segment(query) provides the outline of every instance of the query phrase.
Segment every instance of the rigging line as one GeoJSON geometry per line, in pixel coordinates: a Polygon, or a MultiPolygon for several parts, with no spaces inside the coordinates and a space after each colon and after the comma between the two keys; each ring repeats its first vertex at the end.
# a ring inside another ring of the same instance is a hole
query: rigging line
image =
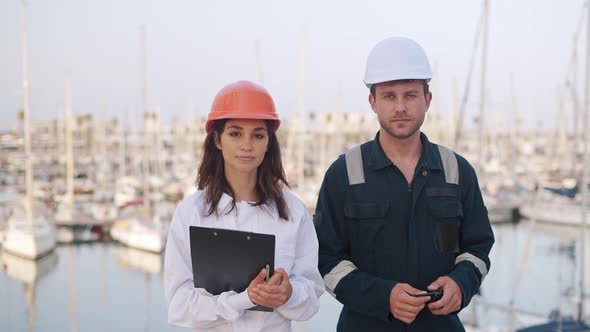
{"type": "MultiPolygon", "coordinates": [[[[586,13],[584,10],[588,4],[587,0],[583,5],[580,15],[578,19],[577,27],[575,31],[573,36],[573,40],[572,49],[569,62],[569,71],[566,75],[566,85],[573,89],[577,83],[575,79],[570,80],[568,75],[575,75],[577,71],[576,69],[577,61],[577,53],[578,45],[581,33],[581,30],[583,26],[584,18],[586,13]]],[[[576,93],[574,90],[572,93],[576,93]]]]}
{"type": "Polygon", "coordinates": [[[572,108],[573,128],[574,132],[573,153],[571,169],[572,174],[576,169],[575,156],[577,152],[579,143],[578,139],[580,128],[580,103],[579,99],[577,70],[578,66],[578,46],[585,15],[586,14],[584,9],[588,6],[588,1],[585,1],[582,6],[582,9],[578,19],[577,27],[573,35],[570,59],[565,77],[565,83],[566,93],[571,94],[572,108]]]}
{"type": "Polygon", "coordinates": [[[485,15],[486,7],[484,6],[480,17],[478,23],[472,48],[472,55],[470,61],[467,77],[465,85],[465,90],[462,99],[460,107],[457,125],[455,132],[455,137],[453,147],[456,148],[458,144],[461,134],[463,119],[465,112],[466,105],[469,97],[471,77],[472,77],[479,40],[481,35],[481,31],[485,22],[485,15]]]}

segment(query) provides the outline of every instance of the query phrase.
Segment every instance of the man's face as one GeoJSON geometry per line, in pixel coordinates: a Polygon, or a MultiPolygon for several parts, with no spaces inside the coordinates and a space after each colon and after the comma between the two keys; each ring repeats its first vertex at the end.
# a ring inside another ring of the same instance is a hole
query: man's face
{"type": "Polygon", "coordinates": [[[375,90],[375,97],[369,95],[369,101],[372,109],[377,114],[380,125],[382,129],[381,134],[387,134],[395,139],[404,140],[419,134],[419,130],[424,121],[425,115],[429,107],[432,96],[430,92],[425,96],[422,81],[413,81],[409,82],[387,82],[376,85],[375,90]]]}

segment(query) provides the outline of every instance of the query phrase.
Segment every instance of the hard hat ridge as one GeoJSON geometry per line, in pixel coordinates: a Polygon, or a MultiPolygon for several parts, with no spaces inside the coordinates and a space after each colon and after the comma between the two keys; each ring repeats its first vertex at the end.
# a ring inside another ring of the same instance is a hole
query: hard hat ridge
{"type": "Polygon", "coordinates": [[[242,80],[227,85],[218,92],[213,101],[206,123],[206,133],[211,132],[215,120],[226,119],[249,119],[272,120],[274,125],[273,129],[276,131],[280,125],[280,121],[276,112],[273,99],[265,88],[250,81],[242,80]]]}
{"type": "Polygon", "coordinates": [[[370,88],[374,84],[390,81],[409,79],[417,79],[426,80],[427,83],[432,79],[432,74],[429,62],[424,49],[417,43],[409,38],[399,37],[392,37],[383,40],[373,47],[367,59],[364,81],[365,85],[370,88]]]}

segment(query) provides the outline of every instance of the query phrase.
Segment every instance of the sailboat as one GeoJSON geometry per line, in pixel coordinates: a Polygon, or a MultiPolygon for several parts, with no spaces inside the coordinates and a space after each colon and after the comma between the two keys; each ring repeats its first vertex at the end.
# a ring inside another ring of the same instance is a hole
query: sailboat
{"type": "MultiPolygon", "coordinates": [[[[518,330],[518,332],[535,332],[564,331],[571,332],[575,331],[584,332],[590,332],[590,326],[584,322],[589,317],[585,316],[585,307],[587,300],[585,299],[587,282],[590,277],[588,274],[587,250],[588,240],[587,232],[588,218],[587,214],[588,204],[588,185],[590,182],[590,175],[587,170],[589,161],[588,140],[588,122],[590,114],[590,57],[587,56],[586,71],[585,101],[586,103],[582,121],[583,145],[583,159],[581,184],[581,200],[578,209],[573,210],[578,213],[580,229],[579,272],[580,273],[578,286],[579,296],[577,308],[577,317],[564,317],[560,314],[550,317],[550,321],[541,325],[537,325],[518,330]]],[[[590,3],[585,3],[587,11],[587,43],[586,41],[587,52],[590,52],[590,3]]],[[[566,207],[561,209],[564,211],[566,207]]]]}
{"type": "Polygon", "coordinates": [[[167,227],[162,223],[157,214],[153,213],[151,206],[151,199],[149,181],[149,160],[146,152],[149,145],[147,141],[147,125],[150,119],[147,112],[147,92],[145,73],[145,31],[142,27],[141,33],[142,57],[143,89],[142,87],[143,97],[144,114],[143,121],[144,128],[143,139],[143,154],[142,158],[143,178],[143,209],[133,209],[127,218],[117,220],[111,228],[110,234],[113,239],[125,245],[130,247],[147,251],[159,253],[164,250],[167,233],[167,227]]]}
{"type": "Polygon", "coordinates": [[[115,222],[110,230],[110,234],[112,238],[126,246],[151,252],[160,253],[164,250],[167,231],[162,223],[156,218],[152,219],[135,217],[124,219],[120,219],[115,222]]]}
{"type": "Polygon", "coordinates": [[[56,242],[54,230],[43,215],[37,213],[34,218],[32,196],[33,180],[31,154],[31,132],[29,104],[28,76],[27,49],[26,18],[26,5],[24,0],[22,4],[23,29],[22,34],[23,42],[23,98],[25,159],[26,194],[22,200],[20,205],[14,206],[8,218],[3,244],[3,250],[28,259],[37,259],[49,253],[55,248],[56,242]]]}
{"type": "MultiPolygon", "coordinates": [[[[521,207],[521,215],[529,219],[534,218],[543,223],[562,224],[580,227],[583,223],[583,210],[587,208],[583,203],[587,199],[588,179],[577,179],[573,174],[576,168],[572,166],[572,170],[560,174],[548,176],[537,183],[538,189],[537,195],[539,199],[529,202],[521,207]]],[[[578,153],[580,141],[583,145],[582,148],[586,149],[587,137],[580,137],[578,133],[579,123],[582,127],[587,126],[586,120],[578,119],[578,113],[584,106],[581,102],[585,96],[578,96],[578,84],[576,75],[584,70],[578,64],[577,56],[584,20],[584,12],[582,7],[576,30],[573,35],[573,42],[568,75],[564,84],[571,95],[574,114],[573,118],[575,127],[573,150],[578,153]]],[[[589,105],[586,105],[586,109],[582,114],[583,118],[588,111],[589,105]]],[[[582,171],[586,171],[587,164],[583,163],[582,171]]],[[[586,66],[587,76],[590,67],[587,62],[586,66]]],[[[566,146],[559,146],[557,150],[564,150],[566,146]]],[[[586,47],[590,51],[590,39],[586,47]]],[[[586,91],[586,102],[588,99],[588,91],[586,91]]],[[[586,17],[587,25],[590,20],[586,17]]],[[[582,130],[583,135],[588,134],[582,130]]],[[[588,6],[587,2],[582,6],[588,6]]],[[[582,156],[586,159],[586,153],[582,156]]],[[[573,157],[574,163],[577,157],[573,157]]],[[[588,83],[588,76],[585,81],[588,83]]],[[[590,89],[586,85],[586,90],[590,89]]]]}
{"type": "MultiPolygon", "coordinates": [[[[491,223],[500,223],[515,222],[518,214],[518,209],[522,201],[519,195],[509,189],[495,190],[489,190],[488,187],[493,188],[498,187],[497,180],[493,179],[489,171],[491,165],[498,164],[498,160],[490,159],[489,147],[486,141],[486,136],[488,132],[485,127],[486,125],[486,113],[487,101],[486,86],[488,33],[489,27],[489,0],[484,0],[483,5],[482,12],[476,32],[463,96],[459,107],[459,111],[452,144],[454,149],[458,149],[463,132],[463,121],[465,114],[472,85],[471,80],[477,56],[477,48],[481,38],[480,80],[479,87],[480,91],[479,114],[477,120],[478,129],[477,158],[474,165],[482,186],[481,190],[484,197],[484,202],[488,211],[488,216],[491,223]]],[[[505,174],[501,174],[500,177],[505,178],[505,174]]]]}
{"type": "Polygon", "coordinates": [[[11,191],[9,192],[0,192],[0,245],[1,247],[3,243],[5,238],[6,224],[6,214],[7,212],[6,207],[6,203],[14,201],[17,197],[17,196],[16,192],[11,191]]]}
{"type": "Polygon", "coordinates": [[[144,119],[144,151],[142,159],[143,179],[143,198],[141,204],[127,204],[121,208],[121,215],[123,218],[116,220],[110,230],[110,234],[113,239],[129,247],[157,253],[162,252],[165,246],[167,231],[167,227],[160,219],[159,215],[152,206],[151,201],[153,197],[151,193],[149,179],[149,162],[146,154],[146,150],[149,145],[146,138],[146,119],[144,119]]]}
{"type": "Polygon", "coordinates": [[[532,201],[525,204],[520,208],[520,214],[527,219],[535,219],[542,223],[574,226],[579,228],[582,224],[582,206],[581,201],[550,193],[544,190],[537,193],[540,199],[536,201],[532,201]]]}
{"type": "Polygon", "coordinates": [[[74,172],[72,126],[73,126],[71,103],[71,83],[69,79],[66,80],[66,96],[65,103],[66,107],[65,130],[66,170],[66,192],[58,203],[54,218],[56,226],[56,238],[57,242],[62,243],[85,242],[98,240],[101,235],[97,232],[92,232],[92,225],[84,225],[79,221],[84,220],[81,212],[75,208],[74,201],[74,172]]]}
{"type": "Polygon", "coordinates": [[[317,201],[317,195],[320,186],[306,175],[306,147],[309,143],[307,142],[307,130],[306,123],[309,118],[309,114],[306,110],[305,88],[306,86],[305,72],[306,68],[306,47],[308,43],[307,38],[307,31],[303,30],[300,57],[299,82],[298,86],[297,111],[290,117],[287,141],[287,146],[285,151],[286,167],[285,171],[289,179],[296,179],[291,183],[293,186],[291,190],[304,204],[310,210],[314,209],[317,201]]]}

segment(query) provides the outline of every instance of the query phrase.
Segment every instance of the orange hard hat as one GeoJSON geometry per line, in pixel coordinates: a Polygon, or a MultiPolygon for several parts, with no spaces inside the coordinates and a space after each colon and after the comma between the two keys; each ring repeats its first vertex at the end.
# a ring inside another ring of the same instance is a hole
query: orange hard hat
{"type": "Polygon", "coordinates": [[[210,133],[213,128],[213,124],[215,120],[226,119],[250,119],[273,120],[274,127],[272,128],[276,131],[280,125],[280,121],[276,112],[273,100],[267,90],[261,86],[249,81],[242,80],[230,84],[221,89],[215,97],[209,114],[206,123],[206,132],[210,133]]]}

